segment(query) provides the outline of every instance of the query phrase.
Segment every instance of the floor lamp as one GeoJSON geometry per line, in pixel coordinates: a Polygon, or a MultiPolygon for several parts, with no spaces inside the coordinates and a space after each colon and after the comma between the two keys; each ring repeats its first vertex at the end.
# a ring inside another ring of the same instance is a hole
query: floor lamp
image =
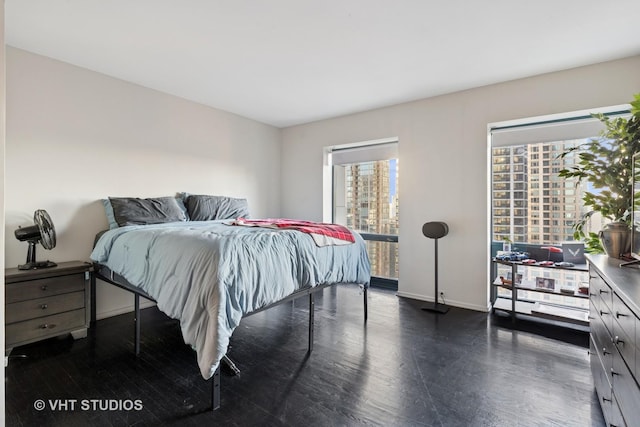
{"type": "Polygon", "coordinates": [[[426,306],[422,307],[423,310],[444,314],[450,309],[446,304],[439,304],[438,299],[439,299],[438,286],[438,240],[448,234],[449,229],[447,224],[443,222],[428,222],[423,225],[422,230],[423,234],[428,238],[434,239],[435,249],[435,297],[434,302],[428,302],[426,306]]]}

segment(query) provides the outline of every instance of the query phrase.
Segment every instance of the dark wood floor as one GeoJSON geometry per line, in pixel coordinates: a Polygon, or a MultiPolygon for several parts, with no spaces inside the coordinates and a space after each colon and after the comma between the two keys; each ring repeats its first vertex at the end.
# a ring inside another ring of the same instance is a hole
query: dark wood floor
{"type": "Polygon", "coordinates": [[[99,321],[88,337],[74,342],[71,338],[49,340],[15,349],[6,372],[6,410],[8,426],[140,426],[144,425],[289,426],[604,426],[604,422],[593,387],[587,351],[588,337],[582,332],[536,328],[550,337],[526,330],[511,328],[511,323],[488,314],[454,308],[443,316],[420,310],[421,302],[396,297],[392,291],[371,289],[368,324],[363,323],[362,298],[356,287],[343,286],[328,289],[316,299],[315,349],[310,357],[306,357],[308,301],[303,298],[244,319],[234,334],[230,353],[242,371],[238,378],[222,374],[222,407],[210,413],[210,385],[201,378],[192,349],[183,344],[178,325],[153,308],[143,310],[143,336],[141,357],[135,358],[132,352],[132,315],[123,315],[99,321]],[[141,401],[142,410],[82,410],[81,400],[141,401]],[[34,410],[35,400],[76,399],[75,411],[34,410]]]}

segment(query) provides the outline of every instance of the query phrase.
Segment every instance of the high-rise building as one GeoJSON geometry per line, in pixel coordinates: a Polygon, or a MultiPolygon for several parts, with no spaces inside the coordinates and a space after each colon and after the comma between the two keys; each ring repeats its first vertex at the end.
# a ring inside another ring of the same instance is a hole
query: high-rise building
{"type": "Polygon", "coordinates": [[[559,171],[577,163],[578,155],[575,151],[561,157],[566,150],[579,144],[581,140],[575,140],[493,148],[492,158],[492,197],[493,237],[494,241],[508,240],[515,242],[539,244],[556,244],[573,239],[573,225],[585,213],[582,201],[583,186],[576,186],[576,179],[566,180],[558,176],[559,171]]]}
{"type": "Polygon", "coordinates": [[[493,149],[492,160],[492,205],[493,227],[493,239],[497,241],[507,240],[521,242],[526,242],[528,238],[527,218],[528,214],[528,191],[527,168],[528,164],[527,151],[527,146],[508,146],[493,149]]]}
{"type": "Polygon", "coordinates": [[[583,212],[582,196],[583,196],[582,186],[576,186],[575,179],[566,180],[558,176],[559,171],[576,163],[577,153],[573,152],[564,157],[560,156],[567,148],[576,146],[576,141],[530,144],[528,152],[529,174],[529,186],[528,203],[530,211],[528,221],[529,234],[527,242],[542,244],[573,240],[574,225],[583,212]]]}
{"type": "MultiPolygon", "coordinates": [[[[348,165],[345,169],[346,205],[347,226],[361,232],[377,234],[397,235],[398,229],[398,195],[392,185],[397,188],[398,175],[396,162],[392,165],[389,161],[375,161],[348,165]],[[391,178],[392,168],[394,177],[393,182],[391,178]]],[[[372,269],[372,275],[382,277],[397,278],[398,245],[379,241],[367,241],[368,253],[372,269]]]]}

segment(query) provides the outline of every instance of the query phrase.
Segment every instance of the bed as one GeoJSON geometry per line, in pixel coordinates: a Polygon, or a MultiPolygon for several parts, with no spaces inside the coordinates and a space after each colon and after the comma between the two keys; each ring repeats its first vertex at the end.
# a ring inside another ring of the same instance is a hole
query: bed
{"type": "Polygon", "coordinates": [[[313,344],[313,294],[326,287],[342,283],[357,284],[363,290],[365,319],[367,311],[366,294],[370,279],[370,266],[364,242],[360,236],[340,226],[288,220],[247,220],[248,213],[244,202],[238,207],[237,200],[215,196],[188,196],[152,199],[111,198],[104,202],[111,229],[97,235],[91,258],[95,265],[95,277],[133,293],[135,297],[135,352],[139,353],[139,296],[156,302],[159,309],[170,317],[179,320],[183,338],[196,352],[200,373],[205,380],[212,378],[212,410],[220,406],[220,363],[225,360],[230,337],[242,318],[286,301],[303,296],[309,296],[310,309],[309,328],[309,352],[313,344]]]}

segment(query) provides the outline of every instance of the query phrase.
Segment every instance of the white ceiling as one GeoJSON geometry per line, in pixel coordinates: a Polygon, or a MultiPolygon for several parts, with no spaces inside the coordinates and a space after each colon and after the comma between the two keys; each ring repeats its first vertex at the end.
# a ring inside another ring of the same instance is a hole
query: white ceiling
{"type": "Polygon", "coordinates": [[[225,0],[5,0],[5,38],[7,44],[280,127],[285,127],[523,77],[640,54],[640,0],[225,0]]]}

